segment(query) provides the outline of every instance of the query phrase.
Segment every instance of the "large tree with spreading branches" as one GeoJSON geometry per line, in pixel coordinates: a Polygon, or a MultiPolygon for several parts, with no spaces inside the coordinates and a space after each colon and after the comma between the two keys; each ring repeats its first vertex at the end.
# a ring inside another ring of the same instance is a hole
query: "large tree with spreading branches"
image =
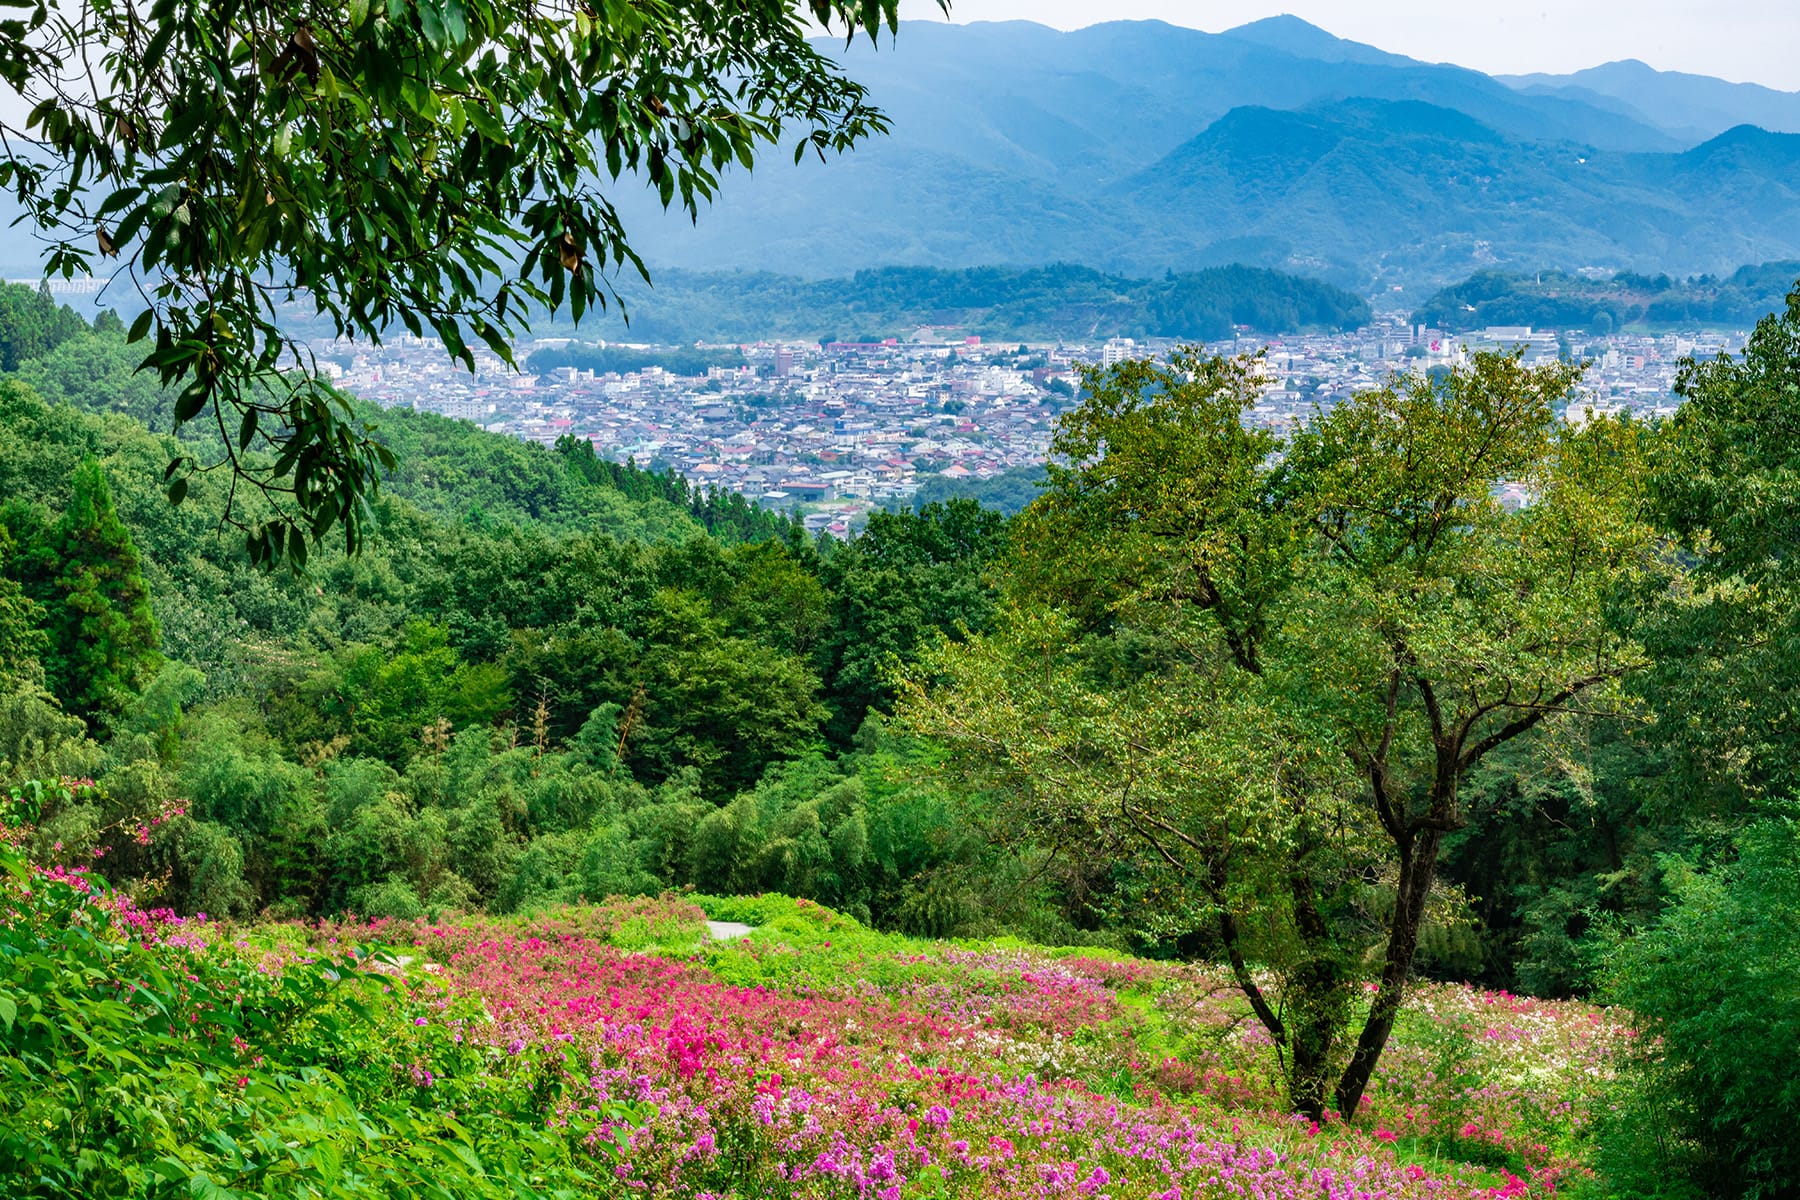
{"type": "Polygon", "coordinates": [[[1187,353],[1085,372],[1086,401],[1060,423],[1048,488],[1012,530],[1003,615],[994,632],[942,647],[914,669],[901,709],[915,728],[945,740],[1000,835],[1082,862],[1081,877],[1104,881],[1118,920],[1225,960],[1281,1055],[1296,1110],[1354,1115],[1401,1008],[1425,930],[1456,907],[1436,878],[1444,838],[1469,820],[1464,781],[1500,745],[1584,711],[1616,711],[1620,679],[1643,663],[1642,650],[1609,620],[1609,607],[1658,563],[1637,495],[1648,430],[1623,419],[1565,425],[1556,412],[1580,377],[1578,365],[1524,366],[1517,356],[1484,354],[1443,376],[1408,375],[1317,415],[1285,437],[1252,423],[1263,385],[1260,363],[1187,353]]]}

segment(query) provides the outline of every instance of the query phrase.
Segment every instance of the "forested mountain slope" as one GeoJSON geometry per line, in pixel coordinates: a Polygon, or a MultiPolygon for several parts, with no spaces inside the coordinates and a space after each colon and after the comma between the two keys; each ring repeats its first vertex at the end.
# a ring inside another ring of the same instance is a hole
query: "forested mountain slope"
{"type": "Polygon", "coordinates": [[[1720,153],[1751,134],[1728,132],[1750,115],[1713,127],[1698,114],[1677,134],[1610,97],[1520,90],[1477,72],[1390,56],[1287,17],[1215,35],[1153,22],[1114,22],[1065,33],[1022,22],[955,26],[908,22],[892,49],[833,48],[894,118],[893,134],[823,171],[814,163],[730,177],[731,205],[702,213],[697,226],[663,219],[627,190],[622,209],[647,231],[643,245],[653,265],[841,274],[871,266],[1041,265],[1064,260],[1124,274],[1158,274],[1237,262],[1323,276],[1363,294],[1400,283],[1417,296],[1485,265],[1717,273],[1746,262],[1800,255],[1791,145],[1765,135],[1756,154],[1720,153]],[[1688,173],[1703,160],[1708,186],[1691,186],[1688,173]],[[1698,143],[1723,135],[1726,141],[1689,156],[1698,143]],[[1339,149],[1320,155],[1320,137],[1339,149]]]}
{"type": "MultiPolygon", "coordinates": [[[[1091,340],[1122,336],[1204,340],[1228,337],[1236,326],[1271,334],[1353,329],[1369,322],[1370,307],[1364,298],[1317,279],[1257,268],[1226,266],[1181,273],[1166,271],[1151,279],[1129,278],[1059,261],[1042,267],[872,268],[844,278],[810,279],[770,272],[657,271],[650,285],[620,281],[630,321],[615,337],[677,344],[704,341],[744,342],[780,337],[827,341],[910,336],[919,326],[938,326],[992,339],[1091,340]]],[[[558,327],[587,335],[594,322],[558,327]]]]}
{"type": "MultiPolygon", "coordinates": [[[[964,853],[957,841],[919,840],[934,821],[869,809],[890,787],[841,750],[877,752],[879,732],[854,741],[870,705],[886,697],[885,660],[935,631],[980,625],[992,600],[978,573],[999,546],[999,518],[967,507],[877,518],[856,545],[814,544],[785,520],[653,474],[598,461],[585,441],[549,450],[431,416],[377,413],[403,464],[378,502],[378,536],[358,559],[317,552],[305,577],[250,567],[237,530],[221,522],[229,479],[202,473],[176,508],[160,486],[175,440],[144,425],[166,425],[167,397],[131,369],[117,332],[75,332],[0,384],[0,674],[0,771],[101,777],[111,805],[186,809],[167,832],[111,866],[167,877],[170,902],[211,912],[411,910],[426,902],[461,906],[658,887],[729,862],[744,884],[818,891],[861,911],[902,903],[901,887],[927,860],[964,853]],[[799,836],[820,821],[818,839],[764,859],[749,852],[766,841],[799,836]]],[[[43,835],[71,848],[94,843],[106,814],[83,808],[43,835]]]]}
{"type": "Polygon", "coordinates": [[[1556,329],[1580,329],[1603,336],[1631,324],[1650,328],[1706,326],[1748,328],[1783,307],[1784,298],[1800,271],[1800,262],[1779,262],[1743,267],[1727,276],[1703,276],[1680,280],[1627,273],[1596,279],[1549,271],[1528,275],[1486,271],[1438,292],[1413,314],[1413,321],[1459,333],[1492,326],[1531,326],[1556,329]]]}

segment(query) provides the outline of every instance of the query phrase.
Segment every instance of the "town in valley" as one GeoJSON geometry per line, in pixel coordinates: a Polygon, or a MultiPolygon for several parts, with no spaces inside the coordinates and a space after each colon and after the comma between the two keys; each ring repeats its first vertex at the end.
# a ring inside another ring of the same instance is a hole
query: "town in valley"
{"type": "MultiPolygon", "coordinates": [[[[990,340],[929,326],[908,336],[875,342],[765,342],[708,349],[739,352],[741,363],[681,375],[657,364],[619,373],[565,366],[537,372],[528,366],[537,352],[585,345],[571,338],[545,338],[518,348],[518,372],[487,351],[477,353],[474,373],[452,363],[433,339],[400,337],[375,348],[321,342],[315,347],[340,388],[381,405],[435,413],[547,445],[567,435],[590,439],[601,456],[677,472],[699,487],[733,491],[771,510],[800,513],[808,529],[844,536],[859,527],[871,510],[909,502],[933,476],[958,485],[1043,463],[1056,419],[1077,395],[1079,364],[1111,365],[1123,358],[1167,354],[1174,340],[1029,343],[990,340]]],[[[1350,395],[1380,386],[1396,372],[1453,365],[1481,348],[1518,347],[1531,363],[1570,356],[1592,362],[1568,419],[1599,412],[1672,413],[1677,402],[1672,387],[1684,359],[1737,351],[1748,332],[1705,330],[1589,337],[1581,333],[1506,326],[1457,336],[1412,324],[1396,313],[1353,332],[1271,338],[1245,329],[1234,340],[1209,343],[1208,353],[1261,355],[1262,397],[1249,419],[1283,427],[1350,395]]],[[[653,360],[661,347],[628,347],[653,360]]]]}

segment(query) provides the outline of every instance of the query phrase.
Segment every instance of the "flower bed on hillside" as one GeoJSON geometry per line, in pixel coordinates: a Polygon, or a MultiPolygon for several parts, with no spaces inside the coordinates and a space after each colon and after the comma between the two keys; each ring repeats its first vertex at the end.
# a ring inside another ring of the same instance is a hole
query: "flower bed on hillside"
{"type": "Polygon", "coordinates": [[[1282,1114],[1267,1041],[1222,978],[1193,967],[1009,945],[958,946],[884,937],[806,902],[786,902],[745,942],[710,946],[698,936],[699,909],[673,898],[635,911],[571,910],[548,920],[393,926],[361,931],[412,945],[448,989],[437,1002],[454,1034],[514,1056],[543,1045],[567,1047],[580,1072],[557,1119],[577,1122],[606,1104],[629,1101],[636,1116],[630,1129],[595,1126],[596,1142],[621,1141],[611,1173],[630,1194],[684,1197],[840,1196],[1351,1197],[1498,1196],[1548,1193],[1575,1166],[1584,1111],[1622,1029],[1601,1010],[1440,985],[1421,986],[1356,1123],[1318,1126],[1282,1114]],[[660,953],[634,953],[612,943],[654,928],[660,953]],[[456,1004],[473,996],[485,1004],[478,1018],[456,1004]]]}
{"type": "Polygon", "coordinates": [[[1440,985],[1419,986],[1356,1122],[1318,1125],[1283,1114],[1268,1041],[1223,976],[1200,967],[1005,943],[939,944],[881,935],[804,900],[631,899],[519,918],[233,927],[141,909],[78,872],[36,871],[6,857],[0,914],[0,1169],[30,1196],[641,1196],[685,1200],[939,1197],[1388,1198],[1546,1195],[1579,1168],[1584,1121],[1625,1030],[1605,1010],[1440,985]],[[748,939],[715,944],[703,933],[707,916],[757,923],[748,939]]]}

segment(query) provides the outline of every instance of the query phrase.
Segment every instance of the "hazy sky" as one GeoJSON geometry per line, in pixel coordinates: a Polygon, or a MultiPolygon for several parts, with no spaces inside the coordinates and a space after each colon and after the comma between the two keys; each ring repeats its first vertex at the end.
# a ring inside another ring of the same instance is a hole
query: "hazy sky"
{"type": "MultiPolygon", "coordinates": [[[[1427,61],[1456,63],[1491,73],[1567,72],[1613,60],[1634,57],[1661,69],[1686,71],[1800,91],[1800,4],[1787,0],[1371,0],[1074,0],[951,0],[955,21],[1026,19],[1063,28],[1077,28],[1105,20],[1151,18],[1215,32],[1267,16],[1290,12],[1340,36],[1427,61]]],[[[943,19],[933,0],[902,0],[903,16],[943,19]]]]}

